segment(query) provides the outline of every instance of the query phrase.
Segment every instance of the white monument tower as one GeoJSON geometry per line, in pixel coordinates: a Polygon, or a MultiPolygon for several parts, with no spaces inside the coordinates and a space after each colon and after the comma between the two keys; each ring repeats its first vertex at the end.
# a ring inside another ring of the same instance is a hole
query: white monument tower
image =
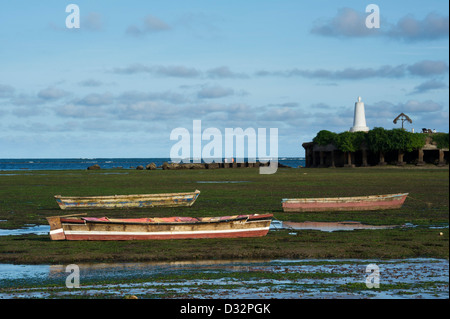
{"type": "Polygon", "coordinates": [[[365,132],[369,131],[369,129],[366,125],[365,115],[364,104],[365,103],[361,102],[361,97],[358,97],[358,101],[355,103],[353,127],[350,128],[350,132],[364,131],[365,132]]]}

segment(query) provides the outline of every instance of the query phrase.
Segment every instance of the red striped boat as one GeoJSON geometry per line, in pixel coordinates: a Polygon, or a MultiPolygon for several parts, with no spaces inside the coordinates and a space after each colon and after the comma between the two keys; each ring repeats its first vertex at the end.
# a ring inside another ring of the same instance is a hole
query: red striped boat
{"type": "Polygon", "coordinates": [[[376,210],[393,209],[400,208],[408,195],[408,193],[401,193],[397,194],[375,195],[367,196],[347,197],[325,198],[306,198],[284,199],[282,201],[282,207],[284,212],[308,212],[331,211],[355,211],[376,210]]]}
{"type": "Polygon", "coordinates": [[[251,215],[242,215],[215,217],[206,217],[196,218],[190,217],[140,218],[117,219],[104,217],[100,218],[86,217],[74,217],[74,215],[48,217],[47,219],[50,225],[50,238],[53,240],[149,240],[172,239],[203,238],[259,237],[267,235],[273,216],[272,214],[253,214],[251,215]]]}

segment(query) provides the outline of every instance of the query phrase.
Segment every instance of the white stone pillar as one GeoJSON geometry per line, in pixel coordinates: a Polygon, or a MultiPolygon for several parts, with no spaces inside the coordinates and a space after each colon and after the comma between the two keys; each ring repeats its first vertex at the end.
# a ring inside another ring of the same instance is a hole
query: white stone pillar
{"type": "Polygon", "coordinates": [[[369,129],[366,125],[365,113],[364,104],[365,103],[361,102],[361,97],[358,97],[358,101],[355,103],[353,127],[350,128],[350,132],[364,131],[365,132],[369,131],[369,129]]]}

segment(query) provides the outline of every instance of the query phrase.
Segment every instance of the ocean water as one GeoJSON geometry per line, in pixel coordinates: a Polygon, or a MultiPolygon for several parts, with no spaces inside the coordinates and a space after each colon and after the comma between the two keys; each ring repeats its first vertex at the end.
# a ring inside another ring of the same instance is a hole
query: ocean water
{"type": "MultiPolygon", "coordinates": [[[[140,165],[145,166],[151,163],[155,163],[157,167],[160,166],[165,162],[171,163],[170,158],[65,158],[57,159],[59,158],[39,159],[28,158],[26,159],[0,159],[0,171],[33,170],[84,170],[88,167],[97,164],[103,169],[121,168],[126,169],[133,169],[140,165]]],[[[282,157],[278,159],[281,164],[296,168],[300,166],[304,167],[305,163],[305,158],[299,158],[282,157]]]]}

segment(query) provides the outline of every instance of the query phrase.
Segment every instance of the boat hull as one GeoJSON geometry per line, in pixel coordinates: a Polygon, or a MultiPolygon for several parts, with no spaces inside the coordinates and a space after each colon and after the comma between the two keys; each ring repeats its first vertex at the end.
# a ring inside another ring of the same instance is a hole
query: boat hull
{"type": "Polygon", "coordinates": [[[92,197],[71,197],[56,195],[55,198],[59,206],[63,210],[86,209],[111,209],[134,208],[144,208],[166,206],[166,207],[187,206],[192,206],[195,202],[201,192],[197,190],[195,192],[185,193],[153,194],[131,195],[98,196],[92,197]]]}
{"type": "Polygon", "coordinates": [[[375,210],[396,209],[402,206],[409,193],[404,193],[402,194],[393,194],[369,196],[351,197],[329,198],[316,198],[294,199],[282,199],[282,207],[284,212],[310,212],[333,211],[358,211],[375,210]]]}
{"type": "Polygon", "coordinates": [[[163,219],[153,219],[149,222],[135,221],[131,220],[75,218],[51,217],[47,218],[51,227],[50,236],[52,240],[157,240],[172,239],[217,238],[256,237],[265,236],[268,232],[273,214],[267,214],[265,215],[243,215],[227,217],[204,218],[200,219],[185,218],[180,218],[181,220],[168,222],[163,219]]]}

